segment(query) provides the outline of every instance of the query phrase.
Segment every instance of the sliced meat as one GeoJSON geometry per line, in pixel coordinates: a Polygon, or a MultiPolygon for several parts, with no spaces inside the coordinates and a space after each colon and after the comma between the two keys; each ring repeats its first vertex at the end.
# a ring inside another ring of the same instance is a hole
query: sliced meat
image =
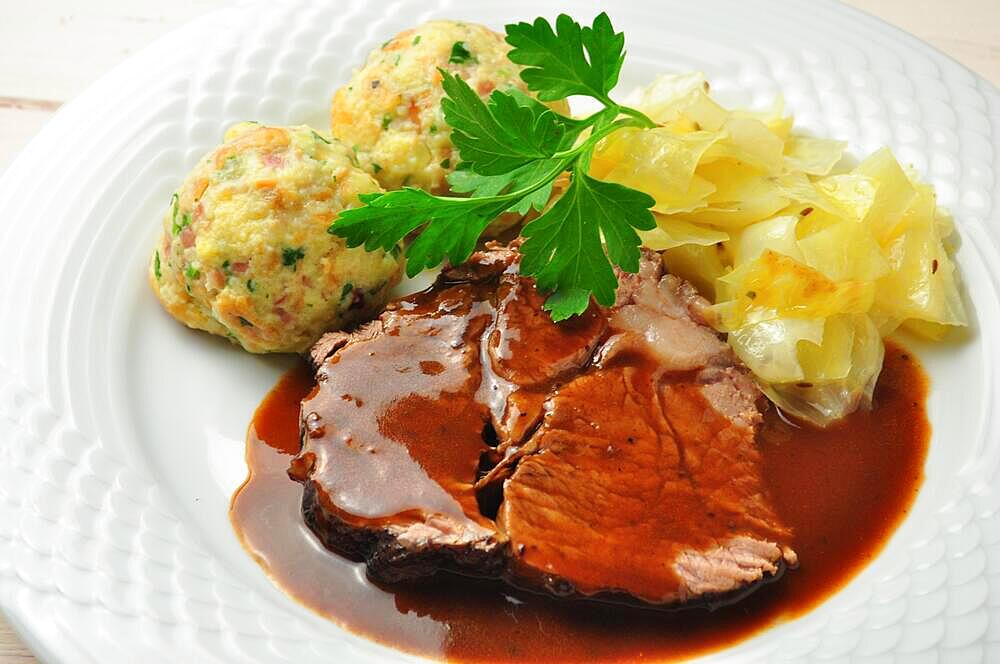
{"type": "Polygon", "coordinates": [[[595,305],[581,315],[557,325],[542,308],[545,298],[536,291],[533,281],[508,273],[501,277],[496,293],[496,308],[492,323],[487,329],[482,345],[485,352],[482,362],[485,379],[480,399],[489,404],[495,429],[505,443],[502,450],[522,442],[526,434],[539,423],[545,399],[554,386],[578,373],[590,360],[597,345],[604,337],[608,327],[608,317],[595,305]]]}
{"type": "Polygon", "coordinates": [[[638,275],[623,275],[615,307],[592,306],[583,316],[553,324],[531,279],[519,276],[517,250],[494,245],[463,265],[445,271],[432,289],[394,303],[378,320],[352,334],[335,333],[322,338],[310,354],[317,369],[318,389],[302,403],[303,447],[289,473],[305,485],[303,508],[307,522],[326,547],[366,561],[371,577],[391,582],[446,571],[504,579],[519,586],[562,596],[599,598],[671,607],[733,599],[795,564],[789,534],[769,503],[754,439],[760,393],[725,343],[706,325],[707,305],[686,282],[663,274],[658,255],[644,252],[638,275]]]}
{"type": "Polygon", "coordinates": [[[334,348],[317,370],[318,389],[302,403],[303,446],[288,472],[306,485],[303,504],[306,521],[327,547],[368,561],[372,575],[388,582],[425,575],[437,569],[490,569],[498,555],[494,524],[480,513],[474,486],[481,453],[489,449],[481,435],[490,412],[475,398],[481,379],[478,342],[491,317],[489,311],[477,303],[474,285],[460,284],[441,289],[431,296],[399,302],[379,319],[346,339],[329,335],[319,342],[316,357],[334,348]]]}
{"type": "Polygon", "coordinates": [[[352,339],[352,335],[348,333],[340,331],[325,333],[309,351],[307,355],[308,362],[314,371],[319,371],[326,359],[346,344],[352,339]]]}

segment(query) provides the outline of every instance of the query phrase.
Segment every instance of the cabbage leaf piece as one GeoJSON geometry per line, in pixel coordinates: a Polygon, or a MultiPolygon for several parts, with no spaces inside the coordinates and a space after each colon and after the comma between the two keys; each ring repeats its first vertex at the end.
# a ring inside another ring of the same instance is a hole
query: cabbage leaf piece
{"type": "Polygon", "coordinates": [[[697,225],[679,218],[658,214],[653,214],[657,224],[656,228],[638,232],[644,246],[655,251],[661,251],[689,244],[704,246],[710,246],[729,241],[729,234],[714,228],[697,225]]]}
{"type": "Polygon", "coordinates": [[[660,213],[689,211],[706,205],[706,199],[716,188],[704,178],[695,176],[695,170],[704,153],[720,137],[712,132],[696,132],[676,134],[665,128],[643,130],[628,128],[614,133],[599,144],[592,158],[591,175],[605,181],[612,182],[647,193],[655,200],[653,210],[660,213]]]}
{"type": "Polygon", "coordinates": [[[752,167],[735,162],[729,159],[719,159],[708,163],[700,164],[696,171],[696,176],[703,178],[714,186],[714,191],[706,198],[707,206],[681,214],[684,218],[695,223],[708,224],[729,230],[741,228],[750,224],[770,218],[788,205],[792,198],[785,192],[788,177],[767,175],[752,167]]]}
{"type": "Polygon", "coordinates": [[[754,167],[765,173],[775,175],[780,174],[784,168],[783,139],[771,132],[765,124],[758,119],[743,117],[732,117],[727,120],[720,131],[721,136],[705,153],[704,162],[708,163],[717,159],[726,158],[754,167]]]}
{"type": "Polygon", "coordinates": [[[726,274],[728,258],[724,244],[704,245],[688,243],[663,251],[662,256],[668,272],[693,284],[702,295],[713,302],[717,300],[717,286],[719,278],[726,274]]]}
{"type": "Polygon", "coordinates": [[[714,132],[719,131],[730,117],[730,112],[715,102],[708,94],[708,84],[701,72],[680,74],[664,74],[659,76],[649,85],[642,89],[632,103],[654,121],[675,131],[690,131],[705,130],[714,132]]]}
{"type": "Polygon", "coordinates": [[[802,251],[799,247],[796,230],[801,218],[799,214],[782,215],[750,225],[740,231],[734,244],[733,250],[735,266],[756,260],[764,251],[771,250],[801,262],[805,262],[802,251]]]}
{"type": "Polygon", "coordinates": [[[753,372],[764,393],[780,408],[798,418],[824,427],[862,407],[870,407],[873,393],[884,357],[884,346],[874,322],[865,314],[841,314],[824,319],[805,319],[781,318],[748,325],[729,334],[729,341],[737,355],[753,372]]]}
{"type": "Polygon", "coordinates": [[[844,141],[798,136],[788,136],[784,142],[783,149],[785,165],[791,170],[802,172],[810,175],[827,176],[837,163],[841,160],[847,145],[844,141]]]}
{"type": "Polygon", "coordinates": [[[883,333],[887,334],[905,321],[918,321],[931,325],[912,324],[908,326],[924,336],[937,337],[944,333],[933,326],[966,326],[968,322],[958,283],[957,271],[940,234],[941,230],[949,230],[938,219],[933,189],[926,185],[917,185],[917,200],[906,210],[899,224],[899,232],[882,246],[890,268],[889,273],[877,281],[873,315],[883,333]]]}
{"type": "Polygon", "coordinates": [[[719,279],[717,284],[719,300],[713,307],[720,330],[733,331],[749,322],[753,323],[785,317],[798,318],[824,318],[843,313],[866,313],[872,305],[875,291],[874,283],[857,281],[833,282],[818,271],[775,251],[768,249],[754,260],[743,264],[719,279]]]}

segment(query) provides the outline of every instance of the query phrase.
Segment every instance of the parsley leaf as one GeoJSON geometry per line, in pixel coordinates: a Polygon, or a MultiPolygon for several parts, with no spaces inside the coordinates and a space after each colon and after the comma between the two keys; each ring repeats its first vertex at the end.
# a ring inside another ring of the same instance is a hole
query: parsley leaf
{"type": "MultiPolygon", "coordinates": [[[[470,193],[474,197],[487,197],[528,188],[533,183],[545,177],[545,172],[558,171],[559,160],[540,160],[525,165],[508,173],[500,175],[481,175],[463,167],[448,175],[447,179],[453,191],[459,193],[470,193]]],[[[541,210],[548,202],[551,196],[553,181],[547,181],[542,187],[523,197],[506,210],[523,215],[532,209],[541,210]]]]}
{"type": "Polygon", "coordinates": [[[174,219],[172,227],[172,231],[173,235],[178,235],[187,227],[191,224],[191,215],[187,213],[182,213],[179,223],[176,219],[176,206],[175,208],[174,219]]]}
{"type": "Polygon", "coordinates": [[[573,95],[584,95],[609,103],[608,94],[617,84],[624,57],[624,34],[615,33],[607,14],[603,12],[595,18],[591,27],[582,27],[566,14],[561,14],[556,20],[555,31],[545,18],[538,17],[533,23],[519,23],[506,25],[507,41],[513,48],[508,55],[510,60],[527,68],[520,75],[530,89],[538,94],[538,98],[544,101],[554,101],[573,95]]]}
{"type": "Polygon", "coordinates": [[[542,104],[524,105],[510,94],[494,91],[487,104],[460,78],[441,69],[442,85],[447,95],[441,103],[445,118],[452,129],[452,140],[470,169],[485,175],[503,174],[534,160],[551,157],[562,145],[566,128],[556,120],[557,115],[542,104]]]}
{"type": "Polygon", "coordinates": [[[345,239],[348,247],[364,246],[369,252],[379,248],[389,252],[410,233],[420,228],[422,233],[406,248],[406,274],[412,277],[424,269],[438,266],[446,256],[452,264],[458,264],[468,259],[475,247],[476,242],[488,224],[510,204],[505,197],[473,198],[458,198],[436,197],[422,190],[409,187],[385,194],[363,194],[359,197],[366,206],[342,211],[328,231],[345,239]]]}
{"type": "Polygon", "coordinates": [[[455,64],[476,63],[478,62],[477,58],[469,51],[463,41],[455,41],[452,47],[449,59],[449,63],[455,64]]]}
{"type": "Polygon", "coordinates": [[[650,230],[656,226],[649,208],[656,202],[646,194],[617,184],[600,181],[589,176],[577,174],[565,194],[542,216],[528,223],[521,231],[526,240],[521,247],[522,258],[521,273],[536,276],[538,288],[543,291],[556,291],[546,302],[545,307],[556,321],[581,313],[588,307],[591,292],[599,303],[607,306],[614,305],[617,281],[609,259],[628,273],[638,271],[641,241],[635,229],[650,230]]]}
{"type": "Polygon", "coordinates": [[[294,267],[301,260],[305,257],[305,253],[304,248],[300,247],[295,248],[282,248],[282,265],[288,267],[294,267]]]}
{"type": "Polygon", "coordinates": [[[179,205],[179,197],[176,192],[172,194],[170,203],[171,209],[171,218],[172,220],[171,231],[173,235],[177,235],[181,229],[178,223],[179,205]]]}
{"type": "MultiPolygon", "coordinates": [[[[614,267],[630,273],[638,270],[640,239],[636,231],[653,229],[652,197],[620,185],[600,181],[588,175],[593,150],[604,137],[623,127],[648,128],[655,126],[642,112],[615,103],[608,95],[618,80],[624,56],[624,37],[613,29],[606,14],[600,14],[590,27],[582,27],[564,14],[557,18],[555,31],[545,19],[507,26],[511,60],[526,67],[521,76],[539,98],[535,99],[517,90],[495,91],[485,101],[459,77],[440,69],[444,93],[442,110],[461,161],[447,178],[453,193],[469,196],[437,196],[412,187],[382,194],[361,194],[362,207],[342,211],[327,231],[344,238],[348,246],[395,252],[405,239],[413,238],[405,250],[407,275],[413,276],[446,260],[456,265],[468,259],[487,226],[505,211],[525,215],[533,210],[545,212],[523,228],[521,273],[535,277],[538,290],[550,293],[544,306],[557,321],[586,311],[592,296],[602,305],[612,305],[618,284],[614,267]],[[558,114],[538,100],[552,101],[579,94],[595,97],[604,107],[587,118],[575,119],[558,114]],[[549,209],[555,180],[565,172],[571,179],[567,190],[549,209]]],[[[454,44],[451,62],[470,56],[463,43],[454,44]]]]}

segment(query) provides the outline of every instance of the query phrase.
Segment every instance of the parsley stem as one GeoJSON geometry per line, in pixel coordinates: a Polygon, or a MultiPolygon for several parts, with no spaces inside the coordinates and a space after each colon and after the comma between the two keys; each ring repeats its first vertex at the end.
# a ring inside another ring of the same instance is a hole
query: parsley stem
{"type": "Polygon", "coordinates": [[[593,133],[584,141],[571,149],[554,154],[549,160],[553,162],[553,166],[546,171],[531,184],[521,189],[489,197],[479,197],[469,198],[449,196],[434,196],[434,198],[443,202],[464,202],[480,204],[491,202],[513,201],[521,199],[549,183],[572,166],[578,161],[585,162],[583,170],[588,170],[590,158],[594,146],[606,136],[622,128],[640,126],[635,118],[622,118],[604,125],[605,119],[597,118],[593,133]]]}
{"type": "MultiPolygon", "coordinates": [[[[493,200],[500,201],[504,200],[509,201],[519,200],[539,189],[555,179],[568,168],[577,157],[581,150],[592,144],[588,140],[578,148],[553,156],[554,165],[533,183],[519,190],[492,197],[493,200]]],[[[458,200],[483,201],[483,198],[463,198],[458,200]]],[[[447,200],[457,200],[453,197],[439,197],[447,200]]]]}
{"type": "MultiPolygon", "coordinates": [[[[622,118],[601,126],[601,124],[596,125],[591,135],[579,146],[564,154],[574,154],[578,155],[585,151],[590,151],[596,143],[608,135],[623,128],[640,126],[635,119],[622,118]]],[[[559,158],[563,154],[558,154],[554,157],[559,158]]]]}
{"type": "Polygon", "coordinates": [[[639,127],[648,129],[650,128],[654,128],[658,125],[647,116],[638,110],[624,106],[620,106],[619,109],[621,113],[628,115],[640,122],[639,127]]]}
{"type": "MultiPolygon", "coordinates": [[[[362,207],[344,209],[327,230],[347,240],[347,246],[391,250],[408,237],[413,238],[406,250],[408,275],[438,265],[446,258],[455,265],[467,260],[480,236],[494,219],[508,211],[523,215],[534,209],[542,214],[523,228],[521,273],[535,277],[538,290],[552,293],[544,305],[556,322],[584,312],[592,298],[605,305],[615,302],[616,266],[626,271],[638,269],[640,239],[635,231],[655,228],[652,196],[619,184],[604,182],[588,175],[599,144],[624,127],[645,131],[659,126],[641,111],[618,104],[609,96],[618,82],[624,57],[624,35],[615,32],[607,15],[602,12],[587,29],[563,14],[558,17],[555,29],[545,20],[507,25],[508,59],[523,68],[521,79],[537,97],[553,100],[585,95],[599,103],[600,110],[580,119],[562,115],[521,91],[494,91],[486,100],[457,75],[439,69],[445,96],[440,107],[452,131],[452,142],[464,161],[449,182],[457,195],[440,196],[409,186],[393,192],[361,194],[362,207]],[[570,186],[560,193],[552,193],[555,179],[568,176],[570,186]]],[[[455,42],[451,57],[470,55],[462,42],[455,42]]]]}
{"type": "MultiPolygon", "coordinates": [[[[599,101],[605,105],[606,109],[610,108],[615,109],[619,113],[633,117],[641,123],[638,127],[642,128],[653,128],[657,126],[651,119],[639,110],[625,106],[620,105],[615,102],[607,95],[594,96],[599,101]]],[[[589,120],[599,114],[593,114],[588,120],[589,120]]]]}
{"type": "Polygon", "coordinates": [[[589,172],[594,148],[599,141],[605,136],[619,126],[625,126],[631,122],[627,120],[615,121],[613,119],[617,113],[618,109],[616,108],[613,115],[609,113],[601,114],[595,117],[591,135],[584,144],[587,149],[578,159],[576,172],[585,174],[589,172]]]}
{"type": "Polygon", "coordinates": [[[492,202],[516,201],[521,199],[549,183],[580,160],[584,171],[589,169],[589,163],[593,148],[598,142],[608,135],[623,128],[644,126],[640,118],[622,118],[609,122],[603,116],[598,117],[603,111],[594,115],[594,130],[588,138],[573,148],[555,154],[548,159],[554,164],[532,183],[520,189],[504,194],[500,194],[488,197],[480,197],[432,196],[443,203],[466,203],[472,205],[488,204],[492,202]]]}

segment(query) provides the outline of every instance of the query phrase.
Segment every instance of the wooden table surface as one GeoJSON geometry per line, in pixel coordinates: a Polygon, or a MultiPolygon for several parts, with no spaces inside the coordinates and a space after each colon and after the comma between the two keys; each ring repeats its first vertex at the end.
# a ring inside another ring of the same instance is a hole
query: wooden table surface
{"type": "MultiPolygon", "coordinates": [[[[0,172],[64,102],[74,97],[104,72],[167,31],[228,2],[221,0],[105,0],[99,3],[74,3],[69,0],[53,0],[41,3],[5,1],[0,13],[0,172]]],[[[936,0],[846,0],[851,4],[906,30],[940,49],[992,82],[1000,86],[1000,0],[956,0],[947,4],[936,0]]],[[[0,664],[33,664],[36,660],[7,624],[0,617],[0,664]]]]}

